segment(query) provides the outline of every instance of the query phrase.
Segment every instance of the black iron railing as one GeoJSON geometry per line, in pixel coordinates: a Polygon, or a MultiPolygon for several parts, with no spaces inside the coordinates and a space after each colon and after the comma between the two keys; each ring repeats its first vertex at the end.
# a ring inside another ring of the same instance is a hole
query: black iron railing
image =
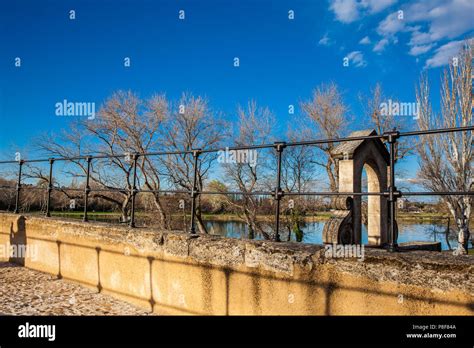
{"type": "MultiPolygon", "coordinates": [[[[206,153],[216,153],[223,149],[194,149],[186,151],[136,153],[131,155],[133,170],[131,192],[130,227],[135,227],[135,215],[136,195],[141,192],[160,193],[189,194],[191,198],[191,214],[190,233],[196,233],[195,223],[196,213],[196,198],[200,195],[266,195],[273,196],[275,203],[275,229],[274,240],[279,242],[280,238],[279,230],[280,226],[280,201],[285,196],[293,196],[297,195],[306,196],[381,196],[386,197],[389,205],[389,212],[390,222],[389,231],[388,250],[393,251],[397,250],[397,243],[395,230],[396,226],[395,216],[397,199],[402,196],[436,196],[451,195],[474,196],[474,191],[450,192],[432,192],[428,191],[410,192],[400,192],[395,185],[395,151],[398,139],[401,137],[420,136],[454,132],[474,131],[474,126],[415,131],[409,132],[390,131],[379,135],[360,136],[295,142],[277,142],[270,144],[228,147],[227,150],[275,149],[277,156],[277,165],[276,182],[274,191],[257,191],[251,192],[229,191],[200,191],[197,184],[199,155],[206,153]],[[390,158],[390,164],[389,184],[387,190],[380,192],[284,192],[281,187],[281,166],[284,149],[288,147],[304,146],[364,140],[369,139],[383,139],[388,143],[390,158]],[[137,163],[139,158],[145,156],[185,155],[193,155],[193,180],[191,190],[150,190],[137,188],[137,163]]],[[[10,161],[0,161],[0,164],[18,164],[18,175],[16,188],[15,207],[14,212],[19,214],[20,204],[20,194],[22,190],[22,168],[25,163],[49,162],[49,174],[47,191],[46,216],[50,217],[51,192],[56,189],[53,185],[53,164],[59,161],[72,161],[85,160],[87,164],[84,194],[84,208],[83,221],[88,221],[88,197],[91,192],[103,192],[126,191],[128,189],[116,189],[106,188],[98,189],[90,187],[90,174],[92,161],[96,159],[125,158],[130,154],[120,154],[116,155],[82,156],[10,161]]],[[[41,189],[37,187],[28,187],[28,189],[41,189]]],[[[0,187],[5,189],[13,189],[10,187],[0,187]]],[[[67,189],[71,190],[83,190],[81,189],[67,189]]]]}

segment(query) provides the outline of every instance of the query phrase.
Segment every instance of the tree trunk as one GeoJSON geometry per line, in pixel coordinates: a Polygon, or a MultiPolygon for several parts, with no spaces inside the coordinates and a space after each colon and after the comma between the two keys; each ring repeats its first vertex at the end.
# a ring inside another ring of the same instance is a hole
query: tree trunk
{"type": "Polygon", "coordinates": [[[468,244],[470,235],[468,223],[468,221],[464,216],[456,220],[458,229],[458,246],[454,252],[453,254],[456,255],[467,255],[468,253],[468,244]]]}
{"type": "Polygon", "coordinates": [[[202,217],[200,213],[196,213],[196,217],[198,228],[200,233],[207,234],[208,234],[208,232],[202,219],[202,217]]]}
{"type": "Polygon", "coordinates": [[[254,239],[255,237],[255,229],[250,216],[246,209],[244,207],[243,212],[245,220],[248,230],[248,239],[254,239]]]}
{"type": "Polygon", "coordinates": [[[127,222],[129,217],[129,206],[130,196],[127,196],[124,200],[121,205],[121,222],[127,222]]]}
{"type": "Polygon", "coordinates": [[[164,228],[168,230],[170,229],[170,224],[169,222],[158,194],[154,194],[154,202],[159,214],[160,224],[161,228],[164,228]]]}
{"type": "MultiPolygon", "coordinates": [[[[333,192],[338,192],[338,180],[339,172],[338,174],[339,167],[338,162],[332,158],[329,155],[326,167],[326,169],[329,179],[330,191],[333,192]]],[[[333,206],[335,201],[337,198],[337,196],[331,196],[330,201],[331,199],[331,206],[333,206]]]]}
{"type": "Polygon", "coordinates": [[[196,219],[198,227],[200,233],[207,234],[208,234],[208,232],[203,221],[202,217],[201,204],[200,198],[199,196],[196,200],[196,219]]]}

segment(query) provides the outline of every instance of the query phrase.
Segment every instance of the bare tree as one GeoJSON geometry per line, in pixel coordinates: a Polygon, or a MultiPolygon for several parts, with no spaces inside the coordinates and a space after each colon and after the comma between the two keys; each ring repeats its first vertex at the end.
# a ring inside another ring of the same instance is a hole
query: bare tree
{"type": "MultiPolygon", "coordinates": [[[[242,199],[238,200],[231,199],[231,197],[226,196],[227,203],[236,209],[237,215],[245,221],[248,229],[248,238],[253,239],[258,234],[268,240],[271,236],[265,228],[263,221],[258,221],[259,196],[251,194],[256,192],[263,191],[267,184],[265,177],[268,168],[267,161],[274,156],[265,156],[264,151],[259,151],[255,162],[245,161],[234,163],[224,163],[225,178],[230,181],[227,185],[242,192],[242,199]]],[[[258,107],[256,101],[250,101],[245,109],[239,106],[238,111],[238,120],[236,124],[237,134],[234,135],[234,140],[235,146],[258,145],[270,143],[273,139],[271,134],[275,121],[274,116],[268,108],[258,107]]],[[[240,151],[256,151],[258,150],[237,150],[240,151]]]]}
{"type": "MultiPolygon", "coordinates": [[[[473,162],[474,158],[473,147],[474,133],[469,131],[420,136],[420,144],[417,147],[420,163],[420,169],[419,174],[422,180],[422,185],[435,192],[450,191],[473,191],[473,162]]],[[[439,114],[433,112],[429,98],[430,94],[429,83],[426,75],[422,75],[419,87],[416,92],[418,102],[420,106],[419,129],[424,130],[439,128],[464,127],[473,125],[472,106],[472,71],[473,47],[467,42],[458,59],[458,64],[450,63],[449,67],[444,70],[441,87],[441,113],[439,114]]],[[[444,201],[447,205],[458,229],[458,246],[454,254],[467,254],[469,235],[469,220],[471,215],[473,200],[471,196],[443,196],[444,201]]]]}
{"type": "MultiPolygon", "coordinates": [[[[347,115],[348,108],[344,102],[338,87],[334,82],[327,85],[323,84],[313,91],[312,99],[301,103],[301,107],[308,119],[312,121],[315,127],[314,137],[321,139],[341,137],[346,130],[349,122],[347,115]]],[[[336,192],[338,188],[338,161],[334,159],[331,153],[333,149],[337,144],[336,143],[320,144],[318,146],[322,151],[318,160],[313,160],[316,165],[323,167],[326,171],[329,178],[329,187],[331,191],[336,192]]]]}
{"type": "MultiPolygon", "coordinates": [[[[219,147],[226,136],[226,131],[225,122],[212,112],[206,99],[188,94],[183,94],[178,104],[174,106],[162,129],[162,133],[164,149],[171,152],[191,151],[197,149],[203,149],[219,147]]],[[[163,158],[162,162],[166,168],[166,175],[171,185],[179,189],[191,191],[193,187],[194,171],[194,159],[191,153],[177,153],[163,158]]],[[[216,159],[216,153],[204,153],[199,156],[197,171],[197,190],[202,191],[206,177],[212,164],[216,159]]],[[[201,214],[201,199],[198,195],[196,203],[196,215],[199,231],[202,233],[207,233],[201,214]]]]}
{"type": "MultiPolygon", "coordinates": [[[[295,193],[304,193],[312,190],[317,175],[316,166],[312,160],[315,156],[315,148],[311,146],[299,146],[289,147],[285,149],[282,161],[282,174],[281,178],[284,191],[295,193]]],[[[301,227],[303,220],[303,216],[309,205],[309,201],[313,197],[299,196],[291,196],[292,203],[289,199],[285,199],[285,203],[288,203],[288,208],[284,210],[285,212],[283,221],[286,226],[288,233],[288,242],[291,238],[291,233],[294,232],[298,241],[301,241],[303,234],[301,227]]],[[[294,129],[293,125],[291,122],[287,133],[287,137],[290,142],[297,142],[307,139],[305,129],[294,129]]]]}
{"type": "MultiPolygon", "coordinates": [[[[147,153],[152,151],[160,146],[159,136],[160,128],[166,119],[168,111],[168,104],[164,95],[155,95],[140,105],[140,101],[134,102],[135,96],[129,93],[117,93],[105,105],[100,114],[105,122],[113,124],[111,131],[116,130],[117,134],[119,148],[125,152],[147,153]],[[129,106],[130,102],[132,107],[129,106]]],[[[139,156],[138,165],[140,172],[139,178],[144,188],[151,191],[154,204],[159,216],[160,227],[169,228],[169,222],[158,191],[161,187],[161,178],[163,175],[160,170],[159,161],[151,156],[139,156]]]]}
{"type": "Polygon", "coordinates": [[[16,189],[15,191],[16,182],[13,180],[8,180],[0,177],[0,209],[4,209],[8,211],[13,210],[15,203],[16,189]]]}
{"type": "MultiPolygon", "coordinates": [[[[388,102],[389,99],[394,103],[399,103],[396,99],[385,95],[381,84],[377,83],[373,89],[371,89],[371,95],[367,97],[361,94],[359,96],[360,101],[361,101],[365,116],[369,123],[374,127],[378,134],[382,134],[385,132],[395,129],[403,129],[406,125],[407,116],[397,116],[390,112],[384,114],[382,111],[381,105],[388,102]]],[[[397,142],[395,154],[395,159],[400,160],[413,153],[414,147],[410,139],[406,138],[402,138],[397,142]]],[[[380,140],[384,141],[386,140],[382,139],[380,140]]]]}
{"type": "MultiPolygon", "coordinates": [[[[147,152],[156,147],[158,143],[158,131],[165,117],[167,106],[165,98],[161,96],[153,97],[145,103],[131,92],[120,91],[113,94],[105,103],[94,120],[80,119],[73,123],[70,128],[59,135],[47,135],[40,138],[37,142],[39,149],[51,156],[60,157],[73,157],[89,155],[100,155],[106,158],[92,161],[90,175],[91,185],[96,189],[92,193],[93,197],[102,198],[114,204],[120,208],[122,221],[128,221],[131,200],[133,193],[133,167],[132,154],[147,152]],[[113,191],[113,193],[99,191],[103,189],[113,191]],[[127,153],[131,156],[122,156],[127,153]]],[[[150,158],[141,156],[139,163],[141,174],[139,178],[149,190],[158,190],[160,186],[160,177],[150,158]]],[[[87,172],[86,160],[74,159],[70,162],[77,166],[75,170],[70,170],[67,174],[79,178],[84,178],[87,172]]],[[[160,203],[158,194],[154,194],[155,203],[161,217],[161,222],[165,225],[166,217],[160,203]]]]}
{"type": "Polygon", "coordinates": [[[220,181],[216,179],[214,179],[207,184],[207,190],[214,192],[222,192],[224,195],[218,195],[214,194],[204,198],[209,205],[209,209],[212,214],[217,214],[223,212],[227,206],[227,201],[225,193],[228,191],[226,185],[220,181]]]}
{"type": "MultiPolygon", "coordinates": [[[[307,145],[301,146],[294,146],[286,148],[284,154],[282,162],[282,184],[287,192],[293,192],[302,193],[311,189],[313,183],[316,177],[316,171],[315,164],[312,160],[316,156],[314,147],[307,145]]],[[[293,142],[303,141],[308,139],[305,134],[304,130],[300,130],[289,127],[287,134],[288,141],[293,142]]]]}

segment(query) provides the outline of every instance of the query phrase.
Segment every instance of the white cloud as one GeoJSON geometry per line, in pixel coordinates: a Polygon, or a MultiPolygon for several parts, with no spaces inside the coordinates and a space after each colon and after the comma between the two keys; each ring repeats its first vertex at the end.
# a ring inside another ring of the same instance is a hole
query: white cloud
{"type": "Polygon", "coordinates": [[[362,0],[361,2],[361,6],[368,8],[370,13],[377,13],[397,2],[397,0],[362,0]]]}
{"type": "Polygon", "coordinates": [[[386,37],[390,37],[395,35],[397,33],[405,30],[405,24],[403,19],[399,19],[399,15],[398,12],[394,12],[386,17],[385,19],[380,22],[377,28],[377,33],[382,36],[386,37]]]}
{"type": "Polygon", "coordinates": [[[397,2],[397,0],[331,0],[330,8],[334,13],[338,21],[345,23],[350,23],[360,19],[362,15],[369,14],[374,14],[379,12],[385,9],[393,4],[397,2]]]}
{"type": "Polygon", "coordinates": [[[327,33],[319,40],[318,44],[320,45],[327,46],[331,44],[330,40],[327,33]]]}
{"type": "Polygon", "coordinates": [[[453,57],[457,56],[465,40],[459,40],[457,41],[452,41],[442,46],[435,50],[435,55],[426,61],[425,68],[431,68],[443,66],[448,64],[453,57]]]}
{"type": "Polygon", "coordinates": [[[371,42],[370,38],[367,36],[366,36],[360,40],[359,43],[359,44],[366,45],[370,44],[371,42]]]}
{"type": "MultiPolygon", "coordinates": [[[[383,20],[379,24],[376,31],[382,37],[374,49],[375,52],[381,52],[386,48],[387,44],[396,42],[398,33],[410,33],[410,39],[408,43],[410,55],[416,56],[430,52],[437,45],[439,41],[452,40],[457,38],[464,34],[468,34],[474,31],[474,21],[472,16],[474,12],[474,1],[470,0],[433,0],[429,1],[421,0],[415,0],[414,2],[402,7],[403,13],[403,19],[399,19],[399,15],[398,11],[389,15],[383,20]],[[388,38],[388,42],[383,40],[388,38]]],[[[453,48],[448,43],[437,50],[427,66],[438,66],[444,58],[444,54],[453,48]]]]}
{"type": "MultiPolygon", "coordinates": [[[[405,12],[407,22],[424,24],[423,26],[419,25],[412,31],[409,43],[411,47],[409,54],[415,55],[428,52],[440,41],[458,39],[461,35],[471,33],[474,29],[474,22],[473,18],[474,8],[474,1],[468,0],[437,0],[429,2],[419,1],[418,1],[408,7],[405,12]]],[[[431,57],[425,62],[425,68],[432,68],[446,65],[453,56],[457,55],[459,50],[462,45],[463,40],[455,40],[447,43],[438,48],[431,57]]]]}
{"type": "Polygon", "coordinates": [[[411,23],[422,22],[427,22],[426,27],[427,30],[421,31],[419,29],[413,32],[411,40],[411,45],[429,44],[442,39],[452,39],[474,30],[474,22],[473,18],[474,10],[474,1],[470,0],[449,0],[421,1],[419,0],[405,9],[405,15],[407,22],[411,23]]]}
{"type": "Polygon", "coordinates": [[[405,32],[412,32],[415,30],[419,29],[419,27],[414,27],[407,25],[404,19],[404,14],[398,11],[390,14],[384,19],[380,22],[376,29],[377,33],[381,36],[381,40],[377,43],[373,50],[375,52],[381,52],[385,49],[387,45],[391,43],[395,44],[398,43],[398,39],[397,34],[405,32]]]}
{"type": "Polygon", "coordinates": [[[379,53],[385,50],[386,46],[389,44],[389,40],[385,38],[383,38],[374,46],[373,51],[379,53]]]}
{"type": "Polygon", "coordinates": [[[430,44],[426,45],[412,46],[409,52],[409,54],[413,56],[417,56],[423,54],[427,52],[433,47],[436,45],[434,44],[430,44]]]}
{"type": "Polygon", "coordinates": [[[332,0],[330,8],[334,13],[338,21],[345,23],[351,23],[359,18],[359,14],[358,5],[356,0],[332,0]]]}
{"type": "Polygon", "coordinates": [[[365,67],[367,64],[361,51],[351,51],[347,56],[347,57],[349,60],[349,62],[353,64],[357,67],[365,67]]]}
{"type": "Polygon", "coordinates": [[[429,33],[419,31],[420,27],[418,27],[412,32],[411,37],[409,44],[409,45],[413,46],[416,45],[420,45],[429,44],[432,40],[429,33]]]}

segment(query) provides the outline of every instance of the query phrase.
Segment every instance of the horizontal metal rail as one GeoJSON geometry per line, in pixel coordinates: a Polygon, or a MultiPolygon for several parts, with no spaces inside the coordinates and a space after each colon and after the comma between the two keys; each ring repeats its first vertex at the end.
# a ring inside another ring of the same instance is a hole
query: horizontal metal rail
{"type": "MultiPolygon", "coordinates": [[[[363,136],[323,139],[318,139],[296,142],[284,142],[287,147],[294,146],[316,145],[330,143],[357,141],[371,139],[385,139],[389,137],[388,133],[386,134],[363,136]]],[[[93,159],[124,158],[131,155],[131,153],[122,153],[124,154],[102,155],[88,155],[68,157],[56,157],[40,159],[22,160],[26,163],[49,162],[52,158],[55,161],[66,161],[87,160],[89,157],[93,159]]],[[[467,131],[474,131],[474,126],[467,126],[465,127],[458,127],[429,130],[425,130],[405,132],[396,132],[398,137],[416,136],[467,131]]],[[[273,148],[275,148],[275,142],[270,144],[234,146],[205,149],[200,149],[200,153],[212,153],[222,151],[226,149],[230,150],[243,150],[273,148]]],[[[137,153],[135,154],[141,157],[144,156],[160,156],[186,154],[192,155],[194,150],[184,150],[182,151],[172,151],[137,153]]],[[[10,161],[0,161],[0,164],[14,164],[19,162],[11,159],[10,161]]]]}
{"type": "Polygon", "coordinates": [[[131,209],[130,226],[135,227],[135,196],[140,193],[167,194],[185,194],[191,196],[191,233],[195,233],[196,196],[201,195],[269,196],[274,198],[276,205],[275,216],[276,220],[274,240],[279,240],[280,200],[286,196],[320,196],[325,197],[348,196],[373,196],[386,197],[389,204],[389,216],[390,228],[388,250],[396,251],[395,217],[396,201],[400,196],[474,196],[474,191],[452,192],[406,191],[398,191],[395,186],[395,147],[398,138],[403,137],[432,135],[445,133],[474,131],[474,125],[466,127],[459,127],[403,132],[391,131],[378,135],[374,135],[311,140],[294,142],[277,142],[270,144],[249,145],[202,149],[194,149],[179,151],[165,151],[138,153],[83,155],[68,157],[53,157],[45,159],[22,159],[18,161],[0,161],[0,165],[18,164],[18,178],[16,187],[1,185],[0,189],[9,190],[16,190],[15,213],[19,213],[20,203],[20,191],[25,190],[44,190],[47,194],[46,216],[50,216],[51,192],[55,191],[72,192],[82,192],[84,196],[84,221],[87,221],[87,204],[90,193],[97,192],[115,192],[130,195],[131,199],[131,209]],[[286,192],[280,187],[281,167],[283,150],[287,147],[306,146],[315,146],[323,144],[368,140],[369,139],[384,139],[389,146],[390,162],[390,181],[386,191],[378,192],[330,192],[320,191],[296,192],[292,191],[286,192]],[[258,149],[274,149],[277,153],[277,177],[275,190],[271,191],[264,190],[247,192],[239,191],[211,191],[199,190],[197,183],[199,157],[203,155],[223,151],[234,151],[255,150],[258,149]],[[194,173],[192,186],[189,190],[157,189],[141,189],[137,187],[138,158],[142,157],[159,156],[171,156],[174,155],[193,156],[193,169],[194,173]],[[125,158],[130,159],[132,171],[132,184],[125,188],[106,187],[98,188],[90,188],[89,183],[92,160],[111,159],[125,158]],[[72,188],[53,185],[53,164],[59,161],[70,162],[86,161],[87,165],[86,186],[82,188],[72,188]],[[47,181],[47,187],[41,187],[28,184],[22,184],[22,168],[26,163],[49,163],[49,177],[47,181]]]}
{"type": "MultiPolygon", "coordinates": [[[[319,191],[315,192],[311,191],[299,192],[286,191],[282,190],[284,196],[370,196],[388,196],[390,192],[335,192],[319,191]]],[[[428,191],[420,191],[416,192],[408,191],[399,191],[401,196],[447,196],[451,195],[456,196],[474,196],[474,191],[458,192],[444,192],[438,191],[434,192],[428,191]]],[[[199,195],[237,195],[260,196],[274,196],[274,191],[253,191],[249,192],[235,191],[200,191],[199,195]]],[[[160,190],[136,189],[136,192],[141,193],[163,193],[186,194],[190,194],[192,190],[160,190]]],[[[119,188],[97,189],[90,188],[88,192],[127,192],[130,190],[126,188],[119,188]]],[[[85,188],[67,188],[54,186],[51,190],[58,191],[72,191],[83,192],[85,188]]],[[[28,186],[22,186],[23,189],[36,190],[46,190],[46,187],[28,186]]],[[[0,189],[12,190],[16,190],[16,187],[12,186],[0,186],[0,189]]]]}

